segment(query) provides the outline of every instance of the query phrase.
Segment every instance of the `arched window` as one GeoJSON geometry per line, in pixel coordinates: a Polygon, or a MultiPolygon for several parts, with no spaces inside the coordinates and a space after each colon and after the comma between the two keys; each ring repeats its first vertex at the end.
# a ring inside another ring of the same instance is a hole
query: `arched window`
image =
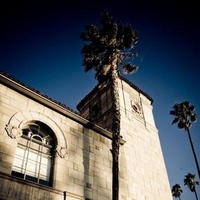
{"type": "Polygon", "coordinates": [[[41,122],[37,121],[33,121],[28,123],[24,126],[22,130],[23,134],[19,139],[14,159],[12,171],[12,175],[40,184],[45,185],[52,186],[52,177],[53,167],[54,155],[54,151],[56,143],[53,132],[48,126],[41,122]]]}

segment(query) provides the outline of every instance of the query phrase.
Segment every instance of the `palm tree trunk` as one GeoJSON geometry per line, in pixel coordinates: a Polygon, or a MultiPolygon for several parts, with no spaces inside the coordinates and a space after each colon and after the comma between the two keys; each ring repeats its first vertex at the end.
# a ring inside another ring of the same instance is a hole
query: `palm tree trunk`
{"type": "Polygon", "coordinates": [[[194,191],[196,199],[197,200],[198,200],[198,198],[196,190],[194,191]]]}
{"type": "Polygon", "coordinates": [[[118,73],[116,69],[116,66],[113,66],[113,68],[111,76],[112,96],[113,100],[113,113],[112,132],[112,156],[113,160],[112,169],[113,174],[112,181],[112,192],[113,192],[112,196],[112,200],[119,200],[119,156],[120,138],[120,106],[119,102],[118,83],[118,73]]]}
{"type": "Polygon", "coordinates": [[[192,150],[194,156],[195,162],[196,165],[199,178],[200,180],[200,170],[197,158],[194,148],[191,136],[190,131],[190,130],[188,127],[187,130],[188,135],[192,150]]]}

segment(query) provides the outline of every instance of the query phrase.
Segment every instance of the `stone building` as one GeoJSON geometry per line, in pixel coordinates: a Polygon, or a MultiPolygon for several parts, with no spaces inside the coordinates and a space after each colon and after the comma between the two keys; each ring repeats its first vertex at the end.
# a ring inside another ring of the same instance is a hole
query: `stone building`
{"type": "MultiPolygon", "coordinates": [[[[1,72],[0,75],[0,200],[110,200],[112,195],[112,156],[110,151],[112,134],[109,130],[112,117],[112,102],[109,85],[100,89],[96,86],[77,106],[78,112],[76,112],[59,102],[55,101],[9,76],[1,72]]],[[[122,137],[120,149],[119,166],[119,200],[172,200],[171,192],[164,160],[157,130],[154,120],[152,109],[152,100],[148,95],[124,78],[120,77],[119,82],[120,107],[121,117],[121,133],[122,137]]]]}

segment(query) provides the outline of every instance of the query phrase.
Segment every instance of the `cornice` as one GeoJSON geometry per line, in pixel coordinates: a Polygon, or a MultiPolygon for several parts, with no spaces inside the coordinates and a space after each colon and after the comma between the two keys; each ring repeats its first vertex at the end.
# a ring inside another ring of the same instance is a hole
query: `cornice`
{"type": "MultiPolygon", "coordinates": [[[[46,95],[43,94],[31,87],[26,85],[15,79],[11,76],[8,74],[4,73],[0,70],[0,83],[4,84],[5,85],[34,100],[48,107],[53,110],[54,110],[67,117],[79,123],[92,130],[110,139],[112,139],[112,133],[109,131],[97,125],[92,123],[86,119],[80,116],[79,113],[74,111],[65,105],[50,98],[46,95]]],[[[123,139],[121,142],[123,145],[125,142],[123,139]]]]}

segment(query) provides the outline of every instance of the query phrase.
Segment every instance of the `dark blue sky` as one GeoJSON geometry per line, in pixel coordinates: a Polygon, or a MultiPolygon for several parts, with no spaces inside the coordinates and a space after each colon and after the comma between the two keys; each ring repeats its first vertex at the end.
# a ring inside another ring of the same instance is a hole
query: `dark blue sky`
{"type": "MultiPolygon", "coordinates": [[[[197,2],[193,1],[186,2],[172,1],[163,2],[159,1],[130,1],[126,0],[120,1],[83,1],[43,1],[13,1],[0,2],[0,70],[4,71],[24,83],[36,89],[54,99],[65,104],[75,110],[78,103],[97,84],[92,72],[85,73],[82,66],[82,57],[80,53],[83,43],[80,38],[80,34],[84,31],[85,25],[92,23],[97,24],[100,22],[100,13],[105,10],[109,11],[116,21],[121,20],[124,24],[128,22],[138,31],[139,41],[136,47],[140,54],[140,58],[134,61],[140,67],[136,74],[125,76],[125,77],[145,92],[149,94],[153,99],[155,121],[158,129],[164,156],[171,186],[176,183],[180,183],[184,191],[182,195],[183,199],[192,199],[194,196],[183,183],[184,176],[189,172],[194,173],[198,178],[191,149],[189,143],[186,132],[177,129],[175,125],[170,125],[173,119],[169,112],[175,102],[179,102],[185,100],[189,100],[196,108],[197,115],[200,115],[200,90],[199,92],[200,80],[199,76],[200,68],[200,20],[197,2]]],[[[191,128],[192,137],[198,158],[200,161],[200,124],[198,120],[191,128]]],[[[200,196],[200,188],[198,192],[200,196]]]]}

